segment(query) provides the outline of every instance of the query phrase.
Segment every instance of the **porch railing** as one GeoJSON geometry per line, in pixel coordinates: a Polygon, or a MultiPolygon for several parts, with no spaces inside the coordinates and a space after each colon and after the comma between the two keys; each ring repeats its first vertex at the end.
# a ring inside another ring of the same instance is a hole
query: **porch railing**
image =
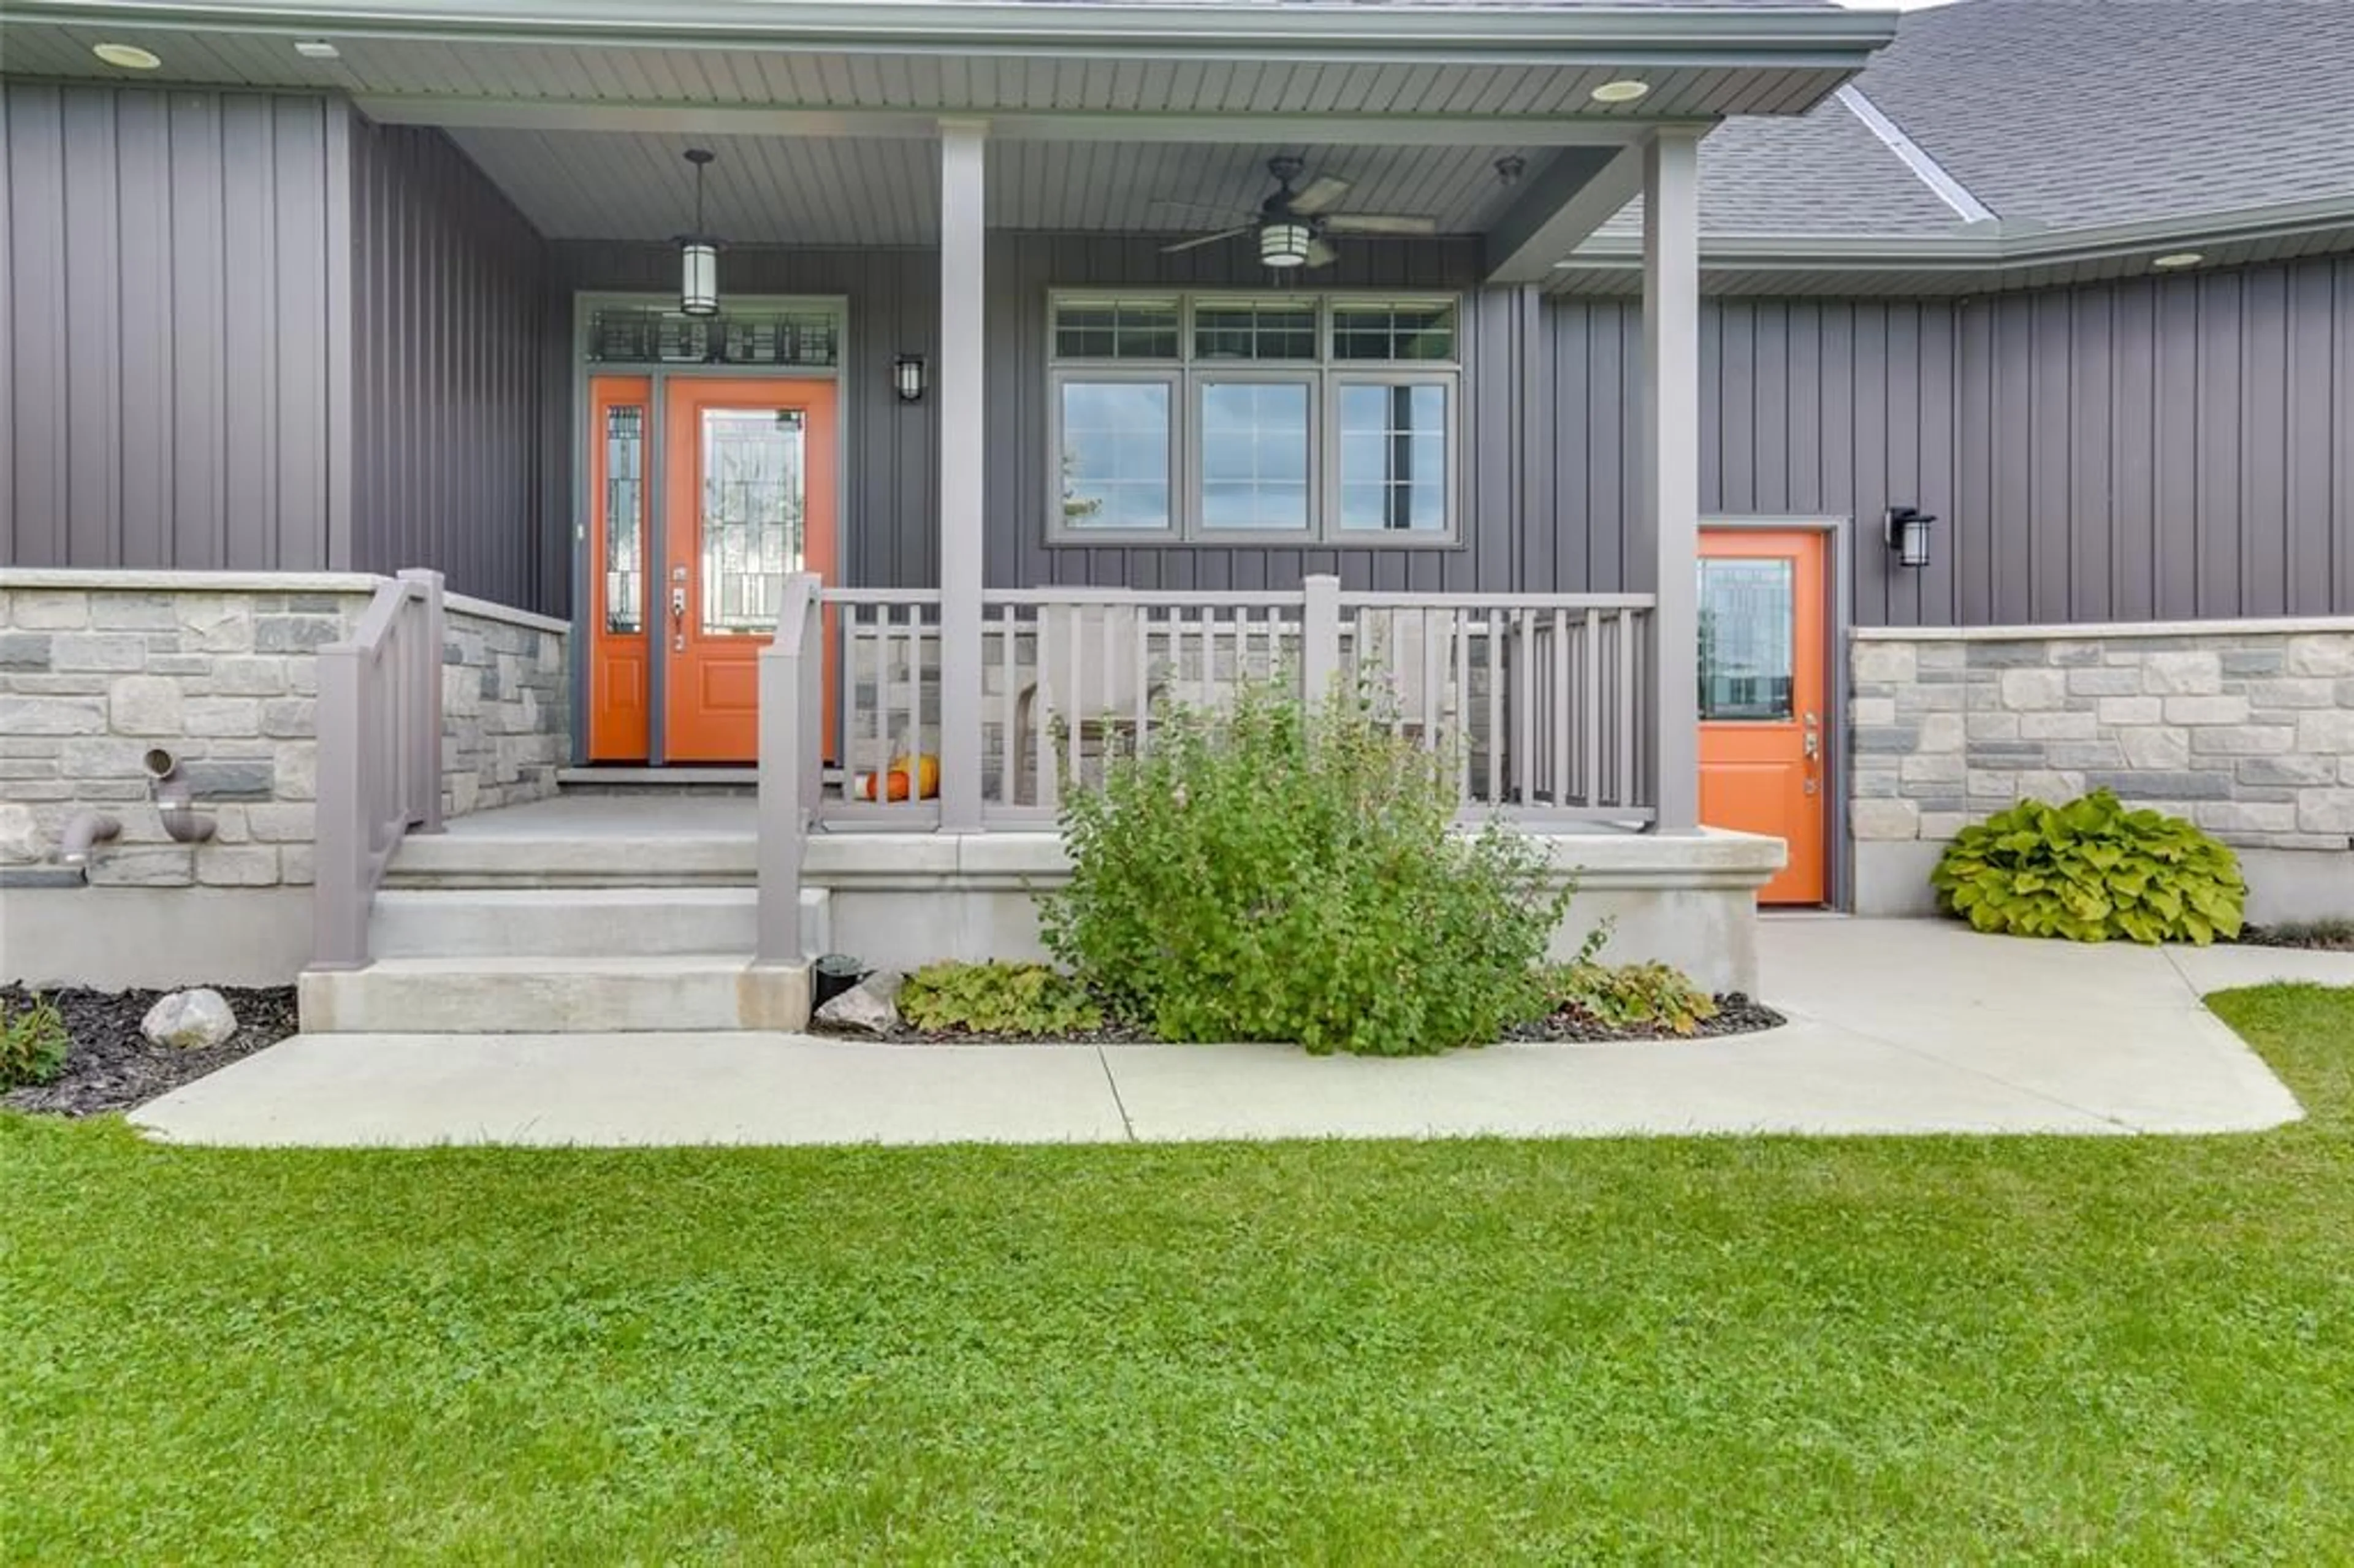
{"type": "MultiPolygon", "coordinates": [[[[1375,693],[1395,729],[1453,757],[1465,816],[1644,823],[1653,819],[1643,707],[1650,686],[1651,599],[1638,595],[1426,595],[1345,592],[1329,577],[1290,591],[1184,592],[1063,588],[985,590],[981,640],[980,792],[985,820],[1010,826],[1051,821],[1066,782],[1099,779],[1108,757],[1149,746],[1161,704],[1215,708],[1230,704],[1244,683],[1286,674],[1320,692],[1340,678],[1375,693]]],[[[830,826],[928,829],[939,821],[936,770],[942,733],[940,597],[936,589],[825,589],[818,593],[831,695],[804,711],[802,752],[822,752],[831,765],[817,788],[811,818],[830,826]]]]}
{"type": "Polygon", "coordinates": [[[368,963],[368,916],[385,868],[408,832],[441,832],[443,580],[440,572],[409,569],[378,588],[348,640],[318,650],[313,965],[323,969],[353,969],[368,963]]]}

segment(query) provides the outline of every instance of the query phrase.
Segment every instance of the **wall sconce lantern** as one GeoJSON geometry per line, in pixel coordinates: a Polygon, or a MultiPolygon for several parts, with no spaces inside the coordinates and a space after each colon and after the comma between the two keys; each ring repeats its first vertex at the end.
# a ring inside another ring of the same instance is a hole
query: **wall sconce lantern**
{"type": "Polygon", "coordinates": [[[1900,566],[1908,568],[1924,568],[1931,563],[1931,528],[1937,519],[1911,506],[1892,507],[1884,514],[1883,538],[1888,547],[1897,553],[1900,566]]]}
{"type": "Polygon", "coordinates": [[[716,155],[706,149],[694,148],[683,154],[695,169],[695,228],[678,239],[681,261],[680,310],[690,317],[709,317],[718,313],[719,306],[716,270],[717,242],[704,231],[704,172],[716,155]]]}
{"type": "Polygon", "coordinates": [[[893,379],[897,397],[902,404],[915,404],[921,402],[927,388],[927,362],[921,355],[901,354],[894,360],[893,379]]]}

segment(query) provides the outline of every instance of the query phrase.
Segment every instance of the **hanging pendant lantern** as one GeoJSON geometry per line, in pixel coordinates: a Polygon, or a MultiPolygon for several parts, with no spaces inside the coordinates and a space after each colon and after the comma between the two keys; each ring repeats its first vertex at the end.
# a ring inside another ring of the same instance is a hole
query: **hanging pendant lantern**
{"type": "Polygon", "coordinates": [[[695,148],[685,151],[684,157],[695,168],[695,200],[694,230],[678,240],[681,262],[680,307],[683,313],[695,317],[709,317],[718,314],[717,242],[704,231],[704,171],[716,158],[709,150],[695,148]]]}

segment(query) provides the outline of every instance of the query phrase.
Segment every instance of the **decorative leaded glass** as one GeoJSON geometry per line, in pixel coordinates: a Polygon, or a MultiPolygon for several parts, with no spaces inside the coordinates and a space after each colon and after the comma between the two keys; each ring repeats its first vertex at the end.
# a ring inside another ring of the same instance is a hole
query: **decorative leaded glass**
{"type": "Polygon", "coordinates": [[[633,404],[608,408],[604,438],[605,592],[607,631],[619,634],[633,634],[642,630],[645,596],[644,523],[644,408],[633,404]]]}
{"type": "Polygon", "coordinates": [[[803,417],[798,409],[706,408],[702,411],[702,633],[712,636],[771,634],[780,611],[782,580],[803,565],[805,483],[803,417]]]}

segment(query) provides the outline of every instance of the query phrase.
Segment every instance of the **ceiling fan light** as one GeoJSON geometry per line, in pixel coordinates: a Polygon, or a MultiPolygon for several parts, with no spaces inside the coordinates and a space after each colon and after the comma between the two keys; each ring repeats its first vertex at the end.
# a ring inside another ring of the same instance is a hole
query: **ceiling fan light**
{"type": "Polygon", "coordinates": [[[1263,265],[1272,269],[1297,269],[1308,263],[1314,236],[1310,225],[1277,218],[1261,225],[1258,230],[1259,255],[1263,265]]]}

